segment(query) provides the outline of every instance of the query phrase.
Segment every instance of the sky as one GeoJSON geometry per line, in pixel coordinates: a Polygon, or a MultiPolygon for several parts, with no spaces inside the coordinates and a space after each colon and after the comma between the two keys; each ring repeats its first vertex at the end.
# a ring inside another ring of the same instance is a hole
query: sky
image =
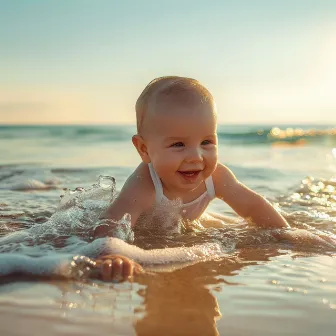
{"type": "Polygon", "coordinates": [[[153,78],[166,75],[178,75],[196,78],[212,91],[217,103],[219,123],[290,124],[312,123],[336,125],[336,1],[332,0],[191,0],[94,0],[0,0],[0,124],[122,124],[135,122],[134,104],[143,89],[153,78]]]}

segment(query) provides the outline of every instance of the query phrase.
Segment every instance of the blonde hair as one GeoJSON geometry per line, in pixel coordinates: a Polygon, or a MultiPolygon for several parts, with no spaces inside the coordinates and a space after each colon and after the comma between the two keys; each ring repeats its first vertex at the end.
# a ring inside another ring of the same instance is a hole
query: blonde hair
{"type": "Polygon", "coordinates": [[[169,99],[173,99],[178,102],[184,104],[197,101],[201,103],[211,103],[214,107],[214,100],[212,95],[208,89],[203,86],[200,82],[192,78],[173,76],[163,76],[165,77],[160,77],[153,80],[147,85],[138,98],[135,106],[137,123],[137,130],[139,134],[141,132],[149,103],[151,100],[165,97],[169,99]]]}

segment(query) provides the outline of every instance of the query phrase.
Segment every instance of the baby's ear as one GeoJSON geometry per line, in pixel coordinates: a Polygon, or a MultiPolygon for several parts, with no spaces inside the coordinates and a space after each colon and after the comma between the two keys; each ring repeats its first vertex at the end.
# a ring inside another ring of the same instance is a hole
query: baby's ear
{"type": "Polygon", "coordinates": [[[147,151],[147,147],[143,138],[139,135],[134,135],[132,138],[133,145],[134,145],[142,159],[143,162],[148,164],[149,163],[151,162],[147,151]]]}

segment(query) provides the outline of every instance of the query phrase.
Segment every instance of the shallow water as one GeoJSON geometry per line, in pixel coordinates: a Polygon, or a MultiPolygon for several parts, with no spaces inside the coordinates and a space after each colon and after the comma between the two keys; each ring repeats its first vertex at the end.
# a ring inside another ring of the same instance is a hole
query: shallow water
{"type": "MultiPolygon", "coordinates": [[[[149,251],[154,248],[189,246],[204,244],[218,244],[225,247],[225,253],[216,258],[172,270],[156,269],[154,274],[137,277],[133,283],[108,284],[97,281],[33,281],[22,278],[7,279],[0,288],[0,335],[20,335],[46,333],[50,335],[90,335],[96,333],[130,335],[240,335],[244,334],[257,335],[333,335],[336,324],[334,317],[336,310],[336,274],[335,252],[330,248],[276,239],[271,230],[263,231],[248,227],[244,222],[238,221],[224,229],[184,233],[183,235],[135,236],[134,244],[149,251]]],[[[3,254],[16,252],[22,255],[46,255],[56,256],[73,251],[79,246],[90,244],[90,234],[95,220],[85,221],[79,217],[57,218],[58,225],[46,225],[59,206],[60,195],[64,193],[63,188],[74,189],[80,186],[88,189],[102,175],[114,176],[119,189],[138,162],[137,155],[131,145],[129,138],[133,131],[132,127],[1,127],[0,208],[0,248],[3,254]],[[16,233],[32,232],[28,240],[13,243],[4,240],[16,233]],[[77,224],[81,225],[82,235],[76,235],[77,224]]],[[[322,131],[295,133],[291,130],[283,133],[269,127],[220,127],[220,160],[231,168],[240,180],[264,195],[280,209],[293,227],[331,235],[336,233],[336,163],[335,136],[331,130],[321,126],[322,131]]],[[[232,209],[215,200],[209,210],[235,218],[232,209]]],[[[105,194],[100,194],[97,199],[108,201],[105,194]]],[[[171,258],[167,266],[172,266],[177,261],[171,258]]]]}

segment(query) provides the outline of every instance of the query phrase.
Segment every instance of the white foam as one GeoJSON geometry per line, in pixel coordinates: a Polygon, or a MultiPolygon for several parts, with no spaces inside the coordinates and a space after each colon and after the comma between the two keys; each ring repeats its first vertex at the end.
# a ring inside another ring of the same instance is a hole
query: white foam
{"type": "Polygon", "coordinates": [[[179,263],[193,261],[191,262],[217,258],[227,252],[222,245],[215,243],[207,243],[190,247],[181,247],[157,249],[145,250],[133,245],[131,245],[118,238],[100,238],[102,239],[97,239],[92,243],[82,247],[77,250],[76,253],[96,258],[100,255],[109,254],[120,254],[129,258],[143,265],[155,265],[171,263],[179,263]]]}
{"type": "MultiPolygon", "coordinates": [[[[74,275],[68,272],[71,267],[72,256],[77,255],[81,255],[92,258],[96,258],[101,255],[112,254],[117,254],[125,256],[135,261],[144,266],[160,266],[169,264],[175,267],[182,264],[190,263],[194,263],[221,257],[226,254],[222,246],[214,243],[210,243],[184,248],[183,247],[145,250],[125,242],[117,238],[100,238],[91,243],[80,247],[73,251],[73,254],[66,254],[62,253],[49,255],[41,257],[31,257],[20,254],[10,253],[0,254],[0,276],[5,276],[18,273],[27,275],[46,276],[55,276],[59,275],[71,277],[74,275]]],[[[84,257],[84,260],[88,261],[90,260],[84,257]]]]}

